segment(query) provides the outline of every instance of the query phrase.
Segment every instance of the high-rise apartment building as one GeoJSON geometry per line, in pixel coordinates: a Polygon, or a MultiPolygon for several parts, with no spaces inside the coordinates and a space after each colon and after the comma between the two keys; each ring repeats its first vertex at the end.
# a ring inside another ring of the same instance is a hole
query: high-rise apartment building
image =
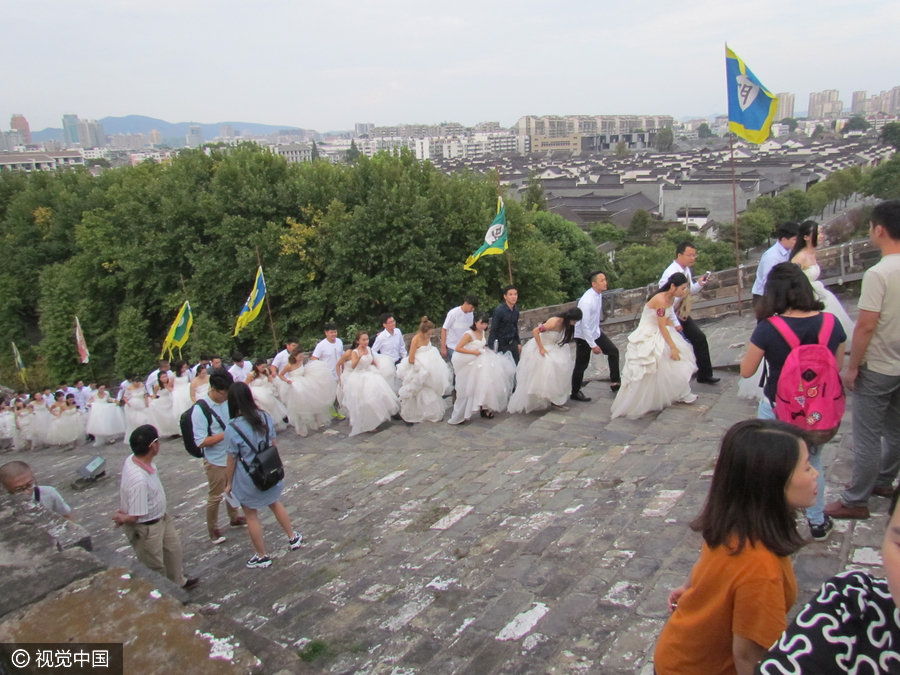
{"type": "Polygon", "coordinates": [[[354,126],[354,130],[357,137],[364,135],[368,135],[376,126],[372,123],[356,123],[354,126]]]}
{"type": "Polygon", "coordinates": [[[221,126],[220,131],[220,137],[224,139],[231,140],[236,137],[236,133],[234,127],[231,125],[226,124],[221,126]]]}
{"type": "Polygon", "coordinates": [[[825,117],[835,117],[840,116],[843,110],[843,103],[839,98],[839,92],[836,90],[827,90],[810,94],[808,112],[808,118],[817,119],[825,117]]]}
{"type": "Polygon", "coordinates": [[[84,120],[78,119],[76,127],[78,135],[78,141],[82,148],[98,148],[105,147],[106,143],[106,139],[102,124],[95,120],[84,120]]]}
{"type": "Polygon", "coordinates": [[[778,107],[776,115],[776,122],[786,118],[794,118],[794,106],[795,96],[791,93],[777,93],[778,107]]]}
{"type": "Polygon", "coordinates": [[[154,129],[149,132],[149,141],[152,146],[157,146],[162,144],[162,136],[160,131],[154,129]]]}
{"type": "Polygon", "coordinates": [[[74,114],[67,114],[62,116],[63,136],[63,141],[64,147],[72,147],[79,144],[78,125],[78,117],[74,114]]]}
{"type": "Polygon", "coordinates": [[[25,117],[20,114],[12,114],[10,125],[12,130],[20,132],[23,136],[26,144],[32,144],[32,138],[29,125],[25,117]]]}
{"type": "Polygon", "coordinates": [[[607,115],[589,116],[526,116],[519,119],[514,130],[518,135],[537,136],[545,136],[549,138],[561,138],[578,133],[590,135],[601,134],[624,134],[642,131],[655,131],[660,128],[671,127],[674,121],[671,116],[607,115]]]}
{"type": "Polygon", "coordinates": [[[201,126],[197,125],[191,125],[189,128],[189,132],[186,136],[186,145],[190,148],[196,148],[201,146],[203,142],[203,131],[201,126]]]}
{"type": "Polygon", "coordinates": [[[858,114],[864,114],[866,111],[866,105],[867,91],[857,91],[852,93],[851,113],[855,115],[858,114]]]}

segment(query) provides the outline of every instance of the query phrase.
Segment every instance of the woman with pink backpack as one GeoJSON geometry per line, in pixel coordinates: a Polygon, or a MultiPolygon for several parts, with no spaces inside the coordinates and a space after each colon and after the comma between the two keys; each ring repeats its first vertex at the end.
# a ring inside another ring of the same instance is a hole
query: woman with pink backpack
{"type": "Polygon", "coordinates": [[[836,434],[845,406],[845,397],[839,374],[842,367],[847,336],[840,322],[824,310],[824,304],[818,300],[810,281],[799,266],[789,261],[773,267],[766,282],[764,299],[759,308],[759,322],[751,337],[747,352],[741,364],[741,375],[745,378],[753,377],[764,357],[767,365],[767,375],[758,409],[759,419],[780,419],[803,429],[818,439],[818,445],[809,447],[810,461],[819,473],[819,487],[815,505],[806,511],[811,537],[818,541],[826,540],[833,527],[832,519],[824,515],[825,483],[821,462],[821,447],[836,434]]]}

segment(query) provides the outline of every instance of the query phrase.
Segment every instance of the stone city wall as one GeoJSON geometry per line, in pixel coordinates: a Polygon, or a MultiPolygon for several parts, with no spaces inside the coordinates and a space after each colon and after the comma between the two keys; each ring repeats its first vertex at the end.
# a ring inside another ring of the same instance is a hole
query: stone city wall
{"type": "MultiPolygon", "coordinates": [[[[695,319],[713,318],[737,312],[739,285],[741,299],[740,306],[741,310],[750,310],[751,300],[751,289],[756,277],[757,262],[715,272],[709,282],[700,293],[694,296],[692,314],[695,319]]],[[[881,257],[879,250],[867,239],[817,250],[817,258],[821,268],[820,280],[827,286],[843,286],[861,280],[865,270],[877,263],[881,257]]],[[[609,290],[603,293],[603,327],[606,334],[613,335],[634,330],[643,307],[647,300],[657,289],[656,283],[647,287],[609,290]]],[[[530,335],[533,330],[548,317],[577,305],[577,300],[568,303],[521,311],[519,323],[519,331],[523,338],[530,335]]]]}

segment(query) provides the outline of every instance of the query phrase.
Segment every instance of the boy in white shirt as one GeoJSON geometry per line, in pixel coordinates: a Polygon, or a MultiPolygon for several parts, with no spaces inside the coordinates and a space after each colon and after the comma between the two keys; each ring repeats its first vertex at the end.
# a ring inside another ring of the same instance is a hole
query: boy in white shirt
{"type": "MultiPolygon", "coordinates": [[[[309,360],[320,360],[329,366],[335,380],[338,380],[337,367],[338,362],[344,353],[344,349],[342,341],[337,336],[337,328],[335,324],[331,323],[326,323],[323,327],[325,338],[317,344],[309,360]]],[[[340,419],[345,419],[332,405],[331,412],[333,418],[340,419]]]]}

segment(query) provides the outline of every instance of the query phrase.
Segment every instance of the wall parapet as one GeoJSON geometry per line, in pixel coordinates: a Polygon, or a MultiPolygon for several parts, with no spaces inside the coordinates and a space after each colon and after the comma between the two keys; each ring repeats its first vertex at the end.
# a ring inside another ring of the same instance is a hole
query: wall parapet
{"type": "MultiPolygon", "coordinates": [[[[749,310],[751,305],[751,290],[756,277],[757,263],[749,263],[736,268],[731,268],[714,273],[708,284],[693,298],[692,317],[696,319],[714,318],[737,312],[739,307],[738,298],[738,288],[741,296],[740,308],[749,310]]],[[[881,259],[880,250],[866,239],[820,249],[816,253],[821,270],[820,279],[826,286],[842,285],[861,280],[865,271],[881,259]]],[[[655,283],[645,287],[609,290],[603,293],[603,330],[608,334],[613,335],[631,331],[636,325],[646,300],[659,288],[655,283]]],[[[576,306],[578,301],[572,301],[567,303],[521,311],[518,328],[522,337],[530,336],[531,331],[550,316],[576,306]]]]}

